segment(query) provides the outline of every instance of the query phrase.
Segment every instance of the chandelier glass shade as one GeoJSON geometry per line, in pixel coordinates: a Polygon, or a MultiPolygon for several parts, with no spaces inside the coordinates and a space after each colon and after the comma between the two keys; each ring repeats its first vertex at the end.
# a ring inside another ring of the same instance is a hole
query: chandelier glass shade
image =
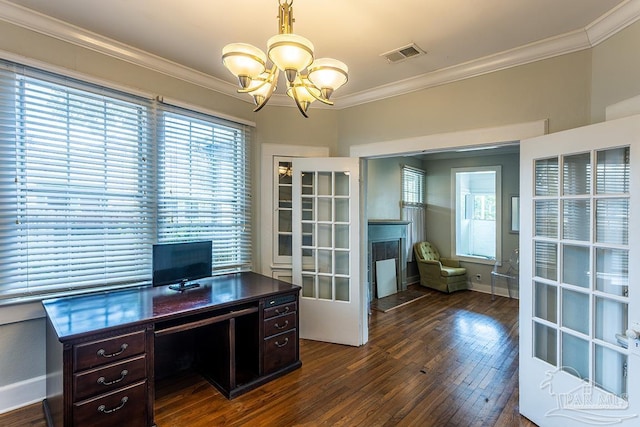
{"type": "Polygon", "coordinates": [[[233,43],[224,47],[222,53],[223,63],[231,73],[237,77],[240,88],[238,92],[252,95],[256,107],[253,111],[258,111],[265,106],[276,88],[280,70],[284,73],[287,85],[286,94],[293,98],[300,111],[306,118],[309,105],[316,100],[329,105],[334,105],[329,99],[334,92],[348,81],[348,68],[343,62],[330,58],[322,58],[314,60],[314,46],[309,40],[292,32],[294,19],[292,8],[293,0],[279,0],[279,33],[271,37],[267,43],[267,54],[257,47],[244,43],[233,43]],[[272,66],[267,68],[267,59],[271,62],[272,66]]]}
{"type": "Polygon", "coordinates": [[[249,44],[241,43],[234,43],[228,45],[223,48],[223,63],[232,73],[240,78],[240,76],[247,77],[250,79],[255,78],[265,71],[267,56],[259,49],[249,44]]]}
{"type": "Polygon", "coordinates": [[[268,40],[268,58],[281,70],[294,70],[297,72],[306,68],[313,62],[313,54],[314,48],[312,43],[304,37],[294,34],[280,34],[272,37],[268,40]]]}

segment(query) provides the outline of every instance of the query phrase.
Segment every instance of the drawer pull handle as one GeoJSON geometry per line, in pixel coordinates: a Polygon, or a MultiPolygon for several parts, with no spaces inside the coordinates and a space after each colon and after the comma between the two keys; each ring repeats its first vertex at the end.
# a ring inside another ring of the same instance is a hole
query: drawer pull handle
{"type": "Polygon", "coordinates": [[[284,341],[281,343],[280,343],[277,341],[274,342],[275,345],[279,348],[281,348],[287,345],[289,341],[288,337],[285,337],[284,341]]]}
{"type": "Polygon", "coordinates": [[[284,324],[281,326],[277,323],[274,324],[274,326],[275,328],[280,330],[284,329],[289,325],[289,321],[287,319],[284,324]]]}
{"type": "Polygon", "coordinates": [[[125,396],[121,399],[121,404],[118,406],[112,409],[106,409],[106,405],[100,405],[98,408],[98,412],[101,412],[105,414],[109,414],[117,411],[123,408],[127,402],[129,397],[125,396]]]}
{"type": "Polygon", "coordinates": [[[120,350],[114,353],[108,354],[106,354],[106,350],[102,349],[98,350],[97,355],[99,357],[109,358],[117,356],[121,354],[127,349],[128,345],[127,343],[123,343],[120,348],[120,350]]]}
{"type": "Polygon", "coordinates": [[[121,375],[121,377],[115,380],[111,381],[106,381],[105,377],[102,377],[102,376],[98,378],[97,383],[105,386],[109,386],[120,382],[128,375],[128,370],[124,369],[126,370],[122,370],[121,375]]]}
{"type": "Polygon", "coordinates": [[[289,312],[290,308],[289,306],[286,306],[284,310],[282,312],[278,309],[275,310],[275,312],[277,315],[284,314],[289,312]]]}

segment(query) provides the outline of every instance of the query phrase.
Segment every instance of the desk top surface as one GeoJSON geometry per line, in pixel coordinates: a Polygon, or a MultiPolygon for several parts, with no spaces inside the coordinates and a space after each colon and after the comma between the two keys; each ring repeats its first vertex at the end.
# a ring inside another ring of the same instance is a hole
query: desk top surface
{"type": "Polygon", "coordinates": [[[166,320],[184,315],[236,305],[287,292],[298,292],[300,287],[252,272],[246,272],[201,279],[197,281],[202,286],[182,292],[171,290],[167,286],[157,287],[148,286],[130,289],[92,293],[52,299],[43,301],[44,308],[61,341],[104,330],[166,320]]]}

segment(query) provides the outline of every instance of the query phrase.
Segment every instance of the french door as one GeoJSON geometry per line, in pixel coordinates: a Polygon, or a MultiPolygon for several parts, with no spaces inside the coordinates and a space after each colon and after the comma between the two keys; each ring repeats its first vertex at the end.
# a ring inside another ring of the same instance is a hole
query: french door
{"type": "Polygon", "coordinates": [[[640,115],[521,141],[520,304],[520,412],[540,426],[564,426],[607,425],[638,426],[640,421],[640,352],[637,340],[627,337],[627,329],[640,332],[640,115]]]}
{"type": "Polygon", "coordinates": [[[364,301],[364,287],[361,282],[360,223],[360,200],[359,193],[360,177],[359,158],[292,158],[293,227],[293,245],[292,258],[294,283],[302,286],[300,302],[300,338],[352,345],[361,345],[367,341],[367,318],[364,301]]]}

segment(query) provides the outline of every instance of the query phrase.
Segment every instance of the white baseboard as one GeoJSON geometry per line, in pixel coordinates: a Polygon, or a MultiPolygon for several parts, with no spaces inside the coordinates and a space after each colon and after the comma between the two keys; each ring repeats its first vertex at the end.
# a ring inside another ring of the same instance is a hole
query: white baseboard
{"type": "MultiPolygon", "coordinates": [[[[471,281],[469,283],[469,289],[478,292],[490,294],[491,292],[491,284],[480,283],[471,281]]],[[[506,287],[502,284],[495,288],[495,296],[509,297],[508,291],[506,287]]],[[[519,295],[518,290],[512,289],[512,297],[519,300],[519,295]]]]}
{"type": "Polygon", "coordinates": [[[6,413],[18,408],[42,401],[45,397],[46,393],[46,375],[32,378],[26,380],[0,387],[0,414],[6,413]]]}

